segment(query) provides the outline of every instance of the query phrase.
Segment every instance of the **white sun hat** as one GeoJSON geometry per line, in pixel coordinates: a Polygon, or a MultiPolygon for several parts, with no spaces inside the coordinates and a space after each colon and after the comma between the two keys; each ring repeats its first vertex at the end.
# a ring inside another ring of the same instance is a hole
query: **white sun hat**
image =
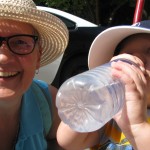
{"type": "Polygon", "coordinates": [[[111,27],[105,30],[98,35],[94,40],[90,48],[88,58],[88,63],[89,69],[91,69],[103,64],[109,62],[112,57],[113,57],[114,53],[115,50],[117,46],[122,40],[131,35],[139,33],[150,33],[150,20],[146,20],[148,21],[142,21],[132,25],[121,26],[111,27]]]}
{"type": "Polygon", "coordinates": [[[42,66],[46,65],[50,63],[60,56],[64,51],[68,43],[68,32],[67,28],[63,22],[55,16],[40,10],[38,10],[35,4],[32,0],[0,0],[0,19],[9,19],[17,21],[25,22],[30,24],[38,31],[41,41],[42,54],[41,59],[40,66],[42,66]]]}

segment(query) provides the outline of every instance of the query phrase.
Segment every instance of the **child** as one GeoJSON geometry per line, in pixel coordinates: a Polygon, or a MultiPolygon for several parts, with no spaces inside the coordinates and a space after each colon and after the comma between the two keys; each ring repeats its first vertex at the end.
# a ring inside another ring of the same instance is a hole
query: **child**
{"type": "Polygon", "coordinates": [[[137,150],[149,150],[150,126],[148,122],[148,115],[147,110],[150,106],[150,93],[148,92],[150,89],[150,25],[150,21],[145,21],[132,25],[134,26],[122,26],[114,27],[107,29],[98,35],[92,44],[90,49],[88,61],[90,69],[94,68],[107,62],[111,60],[121,58],[125,58],[130,60],[136,63],[139,67],[120,61],[112,63],[112,76],[117,77],[125,84],[125,100],[126,102],[122,110],[109,122],[105,126],[98,130],[93,132],[87,133],[78,133],[69,128],[67,125],[62,122],[59,127],[57,133],[57,138],[60,145],[64,148],[68,150],[82,150],[86,148],[91,147],[98,144],[99,148],[96,149],[104,149],[111,150],[122,149],[129,150],[133,148],[137,150]]]}

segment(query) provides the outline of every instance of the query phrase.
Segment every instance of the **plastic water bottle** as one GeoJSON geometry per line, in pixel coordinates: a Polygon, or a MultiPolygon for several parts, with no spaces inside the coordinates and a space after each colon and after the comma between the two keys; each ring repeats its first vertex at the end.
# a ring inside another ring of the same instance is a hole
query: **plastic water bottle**
{"type": "MultiPolygon", "coordinates": [[[[111,72],[111,62],[110,62],[103,65],[90,70],[72,77],[63,83],[59,90],[57,95],[56,98],[56,105],[58,109],[58,113],[62,121],[67,124],[74,130],[78,132],[89,132],[94,131],[100,128],[104,125],[110,120],[111,120],[114,115],[120,111],[123,106],[124,102],[124,96],[125,94],[124,89],[124,85],[119,79],[113,78],[112,79],[111,72]]],[[[131,64],[135,64],[130,61],[125,59],[121,59],[121,60],[131,64]]],[[[114,60],[117,61],[119,60],[114,60]]]]}

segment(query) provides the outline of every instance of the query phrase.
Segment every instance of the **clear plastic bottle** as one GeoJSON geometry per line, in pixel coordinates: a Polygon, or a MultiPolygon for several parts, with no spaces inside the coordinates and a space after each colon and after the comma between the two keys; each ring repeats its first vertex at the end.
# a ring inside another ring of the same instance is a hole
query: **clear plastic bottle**
{"type": "MultiPolygon", "coordinates": [[[[100,128],[104,125],[110,120],[111,120],[114,115],[120,111],[123,106],[124,102],[124,85],[119,79],[113,78],[112,79],[111,72],[111,67],[110,66],[111,62],[110,62],[103,65],[90,70],[72,77],[63,83],[58,92],[58,93],[56,97],[56,105],[58,109],[58,113],[62,121],[67,124],[74,130],[78,132],[89,132],[94,131],[100,128]]],[[[125,59],[121,60],[129,63],[134,64],[132,62],[125,59]]]]}

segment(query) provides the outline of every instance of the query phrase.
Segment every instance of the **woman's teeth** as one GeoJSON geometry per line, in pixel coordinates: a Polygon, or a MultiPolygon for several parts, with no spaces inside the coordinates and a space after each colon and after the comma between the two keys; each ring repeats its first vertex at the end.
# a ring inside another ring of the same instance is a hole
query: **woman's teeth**
{"type": "Polygon", "coordinates": [[[0,72],[0,77],[9,77],[14,76],[19,72],[0,72]]]}

